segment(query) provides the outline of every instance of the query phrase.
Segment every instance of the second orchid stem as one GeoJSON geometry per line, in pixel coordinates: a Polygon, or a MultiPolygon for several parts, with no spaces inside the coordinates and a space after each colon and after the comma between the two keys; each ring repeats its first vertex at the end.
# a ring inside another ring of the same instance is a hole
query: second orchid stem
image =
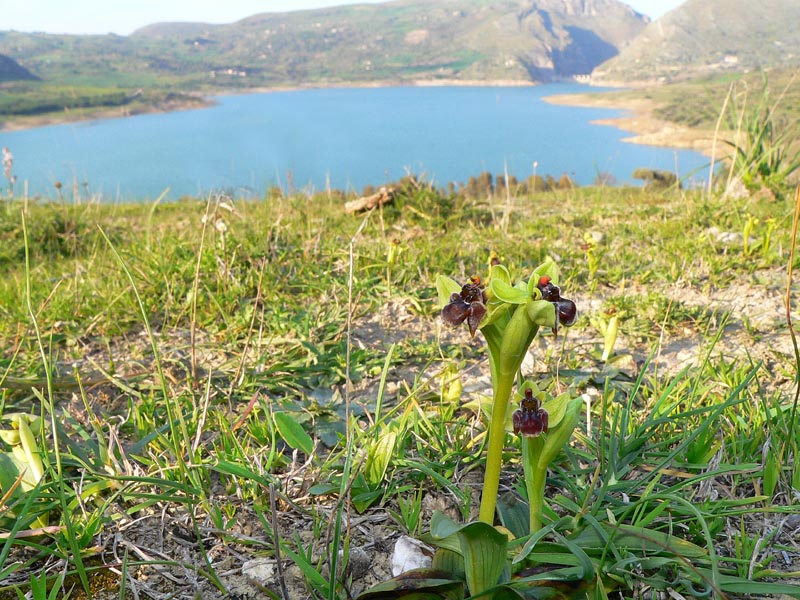
{"type": "Polygon", "coordinates": [[[542,512],[544,505],[544,498],[546,479],[547,465],[540,466],[540,459],[545,440],[540,436],[534,437],[522,436],[522,460],[530,513],[530,534],[534,533],[541,529],[542,523],[542,512]]]}

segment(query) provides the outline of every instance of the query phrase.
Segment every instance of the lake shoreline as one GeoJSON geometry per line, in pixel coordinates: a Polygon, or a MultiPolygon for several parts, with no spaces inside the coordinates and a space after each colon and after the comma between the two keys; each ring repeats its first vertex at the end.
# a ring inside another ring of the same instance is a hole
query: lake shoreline
{"type": "Polygon", "coordinates": [[[127,105],[94,109],[68,110],[58,113],[48,113],[40,115],[20,116],[11,120],[0,122],[0,132],[8,132],[26,130],[42,127],[85,122],[104,119],[122,118],[146,114],[160,114],[213,107],[215,103],[210,97],[198,94],[185,94],[185,98],[154,104],[135,103],[131,105],[127,105]]]}
{"type": "Polygon", "coordinates": [[[545,97],[543,100],[552,104],[568,106],[616,109],[626,111],[627,114],[619,117],[594,120],[594,124],[609,126],[633,133],[630,137],[623,138],[624,142],[644,145],[694,150],[710,157],[716,152],[718,157],[721,150],[721,143],[714,144],[714,132],[686,127],[655,116],[656,103],[644,97],[626,99],[604,96],[602,92],[576,94],[562,94],[545,97]]]}
{"type": "Polygon", "coordinates": [[[358,89],[401,87],[534,87],[542,84],[521,80],[498,80],[492,81],[443,79],[437,80],[388,81],[357,83],[340,83],[257,87],[242,89],[233,88],[209,91],[205,93],[185,93],[184,99],[148,105],[142,104],[85,110],[76,110],[29,116],[21,116],[0,122],[0,132],[18,131],[50,126],[85,122],[104,119],[122,118],[146,114],[163,114],[188,110],[196,110],[213,107],[217,104],[214,98],[228,96],[288,92],[319,89],[353,88],[358,89]]]}

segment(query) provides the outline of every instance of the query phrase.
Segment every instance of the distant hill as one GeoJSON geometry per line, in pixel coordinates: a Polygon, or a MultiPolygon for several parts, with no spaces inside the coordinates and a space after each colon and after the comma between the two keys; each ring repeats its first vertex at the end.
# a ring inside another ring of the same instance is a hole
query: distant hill
{"type": "Polygon", "coordinates": [[[617,56],[596,68],[592,78],[598,82],[666,81],[683,80],[728,71],[740,72],[765,68],[782,68],[800,65],[800,0],[687,0],[684,4],[653,22],[626,48],[617,56]]]}
{"type": "Polygon", "coordinates": [[[37,79],[33,74],[9,57],[4,55],[0,54],[0,82],[24,80],[33,80],[37,79]]]}
{"type": "Polygon", "coordinates": [[[73,81],[95,84],[117,82],[121,85],[176,84],[186,87],[217,87],[431,80],[542,81],[588,74],[599,64],[615,55],[647,26],[648,20],[618,0],[397,0],[383,4],[357,5],[282,13],[259,14],[232,24],[166,23],[147,26],[128,36],[63,36],[10,32],[0,33],[0,50],[25,61],[35,73],[47,79],[69,77],[73,81]]]}

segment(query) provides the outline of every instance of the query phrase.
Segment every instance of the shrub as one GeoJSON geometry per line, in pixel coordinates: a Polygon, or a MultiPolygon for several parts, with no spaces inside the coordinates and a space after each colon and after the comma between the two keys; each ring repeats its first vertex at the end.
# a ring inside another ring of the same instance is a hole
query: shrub
{"type": "Polygon", "coordinates": [[[662,170],[645,168],[637,168],[631,176],[635,179],[639,179],[645,181],[645,187],[651,189],[664,189],[677,185],[680,189],[680,183],[676,175],[671,172],[662,170]]]}

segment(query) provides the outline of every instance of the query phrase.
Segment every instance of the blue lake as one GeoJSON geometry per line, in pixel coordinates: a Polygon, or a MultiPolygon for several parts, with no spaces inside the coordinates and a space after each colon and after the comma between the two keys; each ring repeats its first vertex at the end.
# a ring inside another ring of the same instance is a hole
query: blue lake
{"type": "Polygon", "coordinates": [[[410,171],[436,183],[463,182],[482,171],[501,174],[506,164],[509,173],[521,179],[531,174],[536,161],[538,175],[566,173],[581,184],[590,184],[599,173],[610,173],[619,183],[632,182],[631,173],[638,167],[665,169],[686,177],[708,163],[708,159],[696,152],[630,144],[620,141],[629,134],[613,127],[590,124],[593,120],[617,116],[620,111],[550,105],[541,98],[550,95],[586,91],[587,87],[570,84],[556,84],[533,87],[419,87],[319,89],[219,97],[217,106],[204,109],[103,120],[0,133],[0,146],[8,146],[14,155],[18,197],[26,180],[30,195],[54,196],[54,181],[61,181],[69,197],[75,183],[107,202],[154,199],[169,187],[167,199],[222,190],[244,195],[260,195],[272,185],[310,191],[334,188],[351,190],[396,180],[410,171]]]}

